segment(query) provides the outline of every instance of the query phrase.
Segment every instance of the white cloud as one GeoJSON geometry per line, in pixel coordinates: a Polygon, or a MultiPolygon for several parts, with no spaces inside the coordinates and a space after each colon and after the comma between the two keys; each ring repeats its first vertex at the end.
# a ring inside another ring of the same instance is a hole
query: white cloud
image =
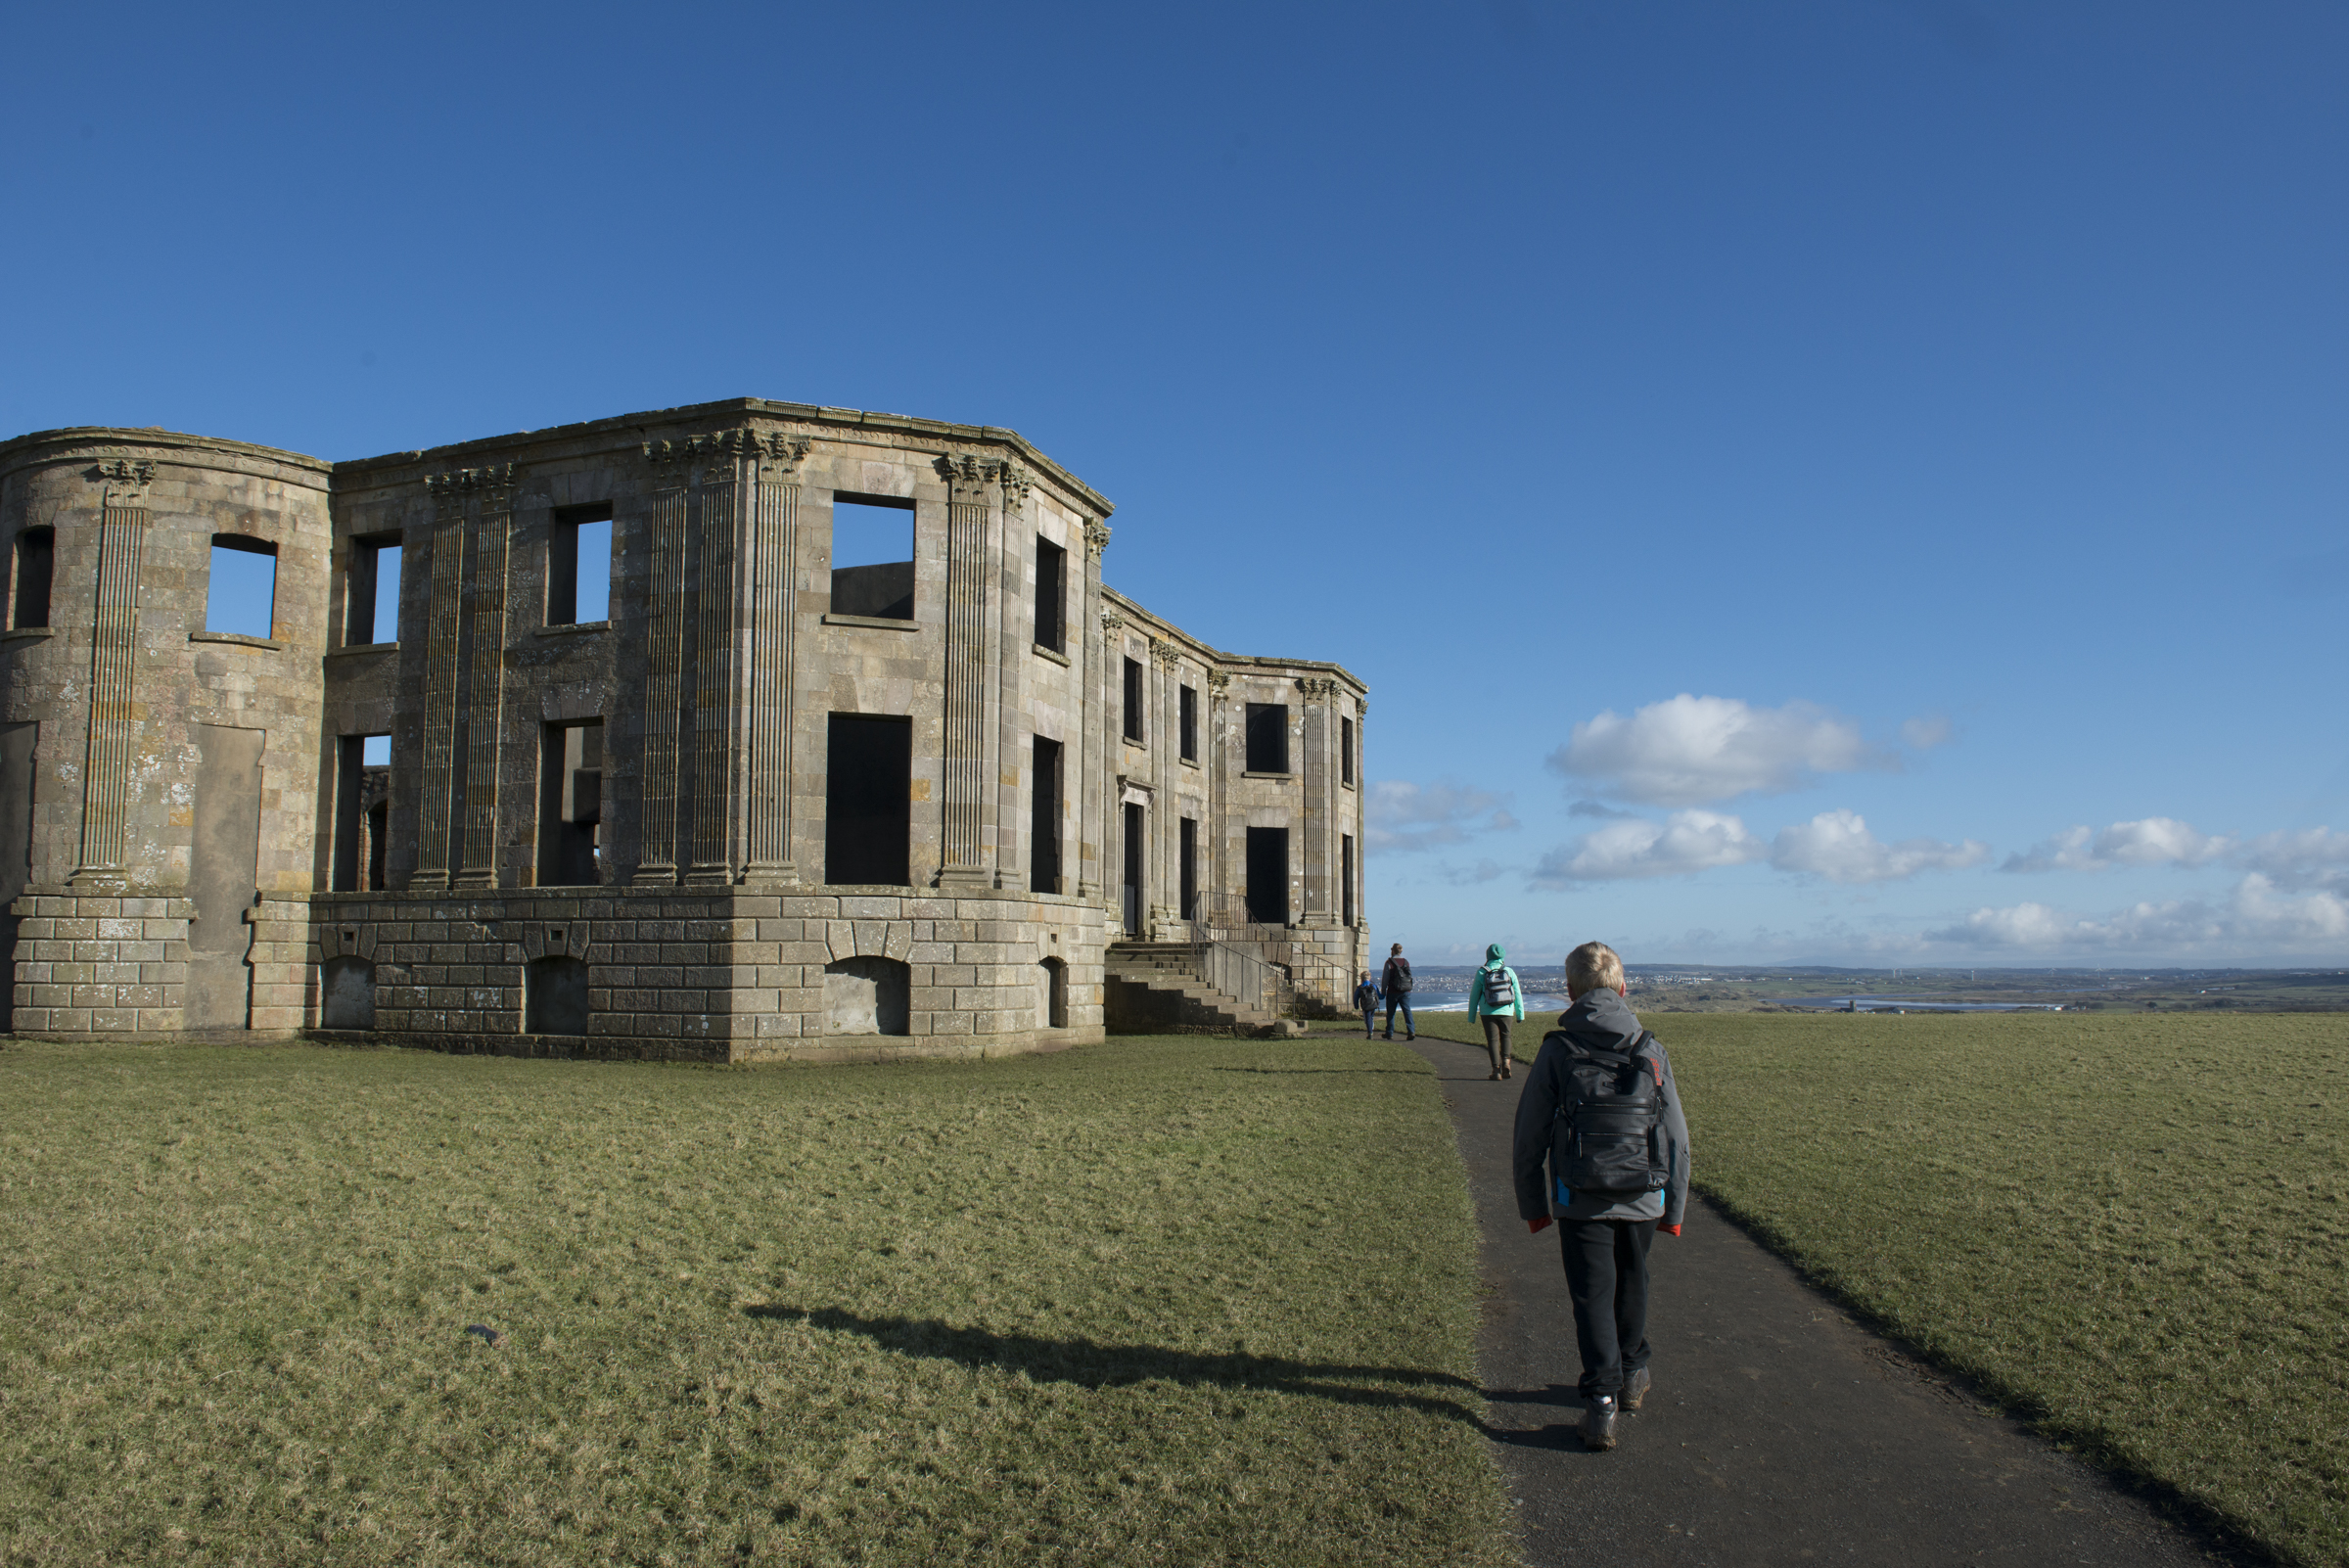
{"type": "Polygon", "coordinates": [[[1573,777],[1596,781],[1599,792],[1649,805],[1686,807],[1727,800],[1746,793],[1782,793],[1806,786],[1819,774],[1899,766],[1897,758],[1866,745],[1853,721],[1811,704],[1796,701],[1776,709],[1757,709],[1739,700],[1683,694],[1622,716],[1610,710],[1575,726],[1570,741],[1547,758],[1550,766],[1573,777]]]}
{"type": "Polygon", "coordinates": [[[1675,812],[1663,824],[1643,819],[1616,820],[1543,856],[1531,877],[1536,887],[1560,888],[1582,883],[1682,875],[1754,861],[1769,853],[1766,843],[1749,832],[1737,816],[1693,809],[1675,812]]]}
{"type": "Polygon", "coordinates": [[[1441,868],[1440,874],[1447,883],[1456,886],[1471,886],[1497,879],[1507,868],[1499,862],[1488,857],[1479,859],[1472,869],[1448,865],[1441,868]]]}
{"type": "Polygon", "coordinates": [[[1926,934],[1928,940],[1961,947],[2038,957],[2153,955],[2175,961],[2207,962],[2316,953],[2331,957],[2349,938],[2349,899],[2323,890],[2295,896],[2280,892],[2266,876],[2251,872],[2221,904],[2195,899],[2138,903],[2099,919],[2076,918],[2038,902],[1978,909],[1956,925],[1926,934]]]}
{"type": "Polygon", "coordinates": [[[1439,846],[1464,844],[1473,832],[1515,830],[1520,824],[1504,807],[1508,797],[1444,782],[1424,787],[1406,781],[1389,780],[1370,784],[1364,806],[1364,834],[1366,850],[1389,853],[1411,853],[1439,846]]]}
{"type": "Polygon", "coordinates": [[[2116,866],[2201,865],[2227,854],[2236,844],[2232,837],[2204,835],[2184,821],[2163,817],[2114,823],[2100,832],[2079,825],[2032,847],[2029,851],[2009,855],[1999,869],[2007,872],[2041,872],[2056,870],[2097,871],[2116,866]]]}
{"type": "Polygon", "coordinates": [[[2291,889],[2311,887],[2349,892],[2349,834],[2320,827],[2310,829],[2267,833],[2242,845],[2237,857],[2246,868],[2269,879],[2276,886],[2291,889]]]}
{"type": "Polygon", "coordinates": [[[1986,844],[1969,840],[1955,845],[1923,837],[1889,845],[1877,840],[1867,829],[1864,818],[1846,807],[1817,814],[1809,823],[1785,827],[1776,836],[1771,852],[1771,863],[1779,870],[1819,876],[1846,885],[1904,879],[1926,870],[1955,869],[1981,863],[1992,853],[1986,844]]]}
{"type": "Polygon", "coordinates": [[[1947,715],[1937,713],[1927,713],[1909,719],[1902,726],[1903,739],[1911,746],[1918,750],[1927,750],[1949,743],[1954,737],[1954,726],[1947,715]]]}

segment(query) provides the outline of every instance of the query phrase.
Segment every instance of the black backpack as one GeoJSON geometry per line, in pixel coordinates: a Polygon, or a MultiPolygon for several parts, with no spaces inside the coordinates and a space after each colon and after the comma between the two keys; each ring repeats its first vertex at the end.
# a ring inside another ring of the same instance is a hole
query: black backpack
{"type": "Polygon", "coordinates": [[[1391,982],[1386,988],[1389,994],[1408,994],[1414,988],[1414,982],[1407,960],[1392,957],[1387,964],[1391,982]]]}
{"type": "Polygon", "coordinates": [[[1655,1038],[1644,1030],[1628,1054],[1593,1050],[1556,1031],[1544,1039],[1559,1041],[1567,1056],[1563,1066],[1560,1102],[1553,1125],[1550,1166],[1553,1178],[1573,1191],[1635,1193],[1660,1190],[1668,1184],[1669,1167],[1662,1130],[1664,1099],[1662,1063],[1644,1048],[1655,1038]]]}
{"type": "Polygon", "coordinates": [[[1515,988],[1506,967],[1485,969],[1484,1003],[1490,1010],[1514,1007],[1516,997],[1515,988]]]}

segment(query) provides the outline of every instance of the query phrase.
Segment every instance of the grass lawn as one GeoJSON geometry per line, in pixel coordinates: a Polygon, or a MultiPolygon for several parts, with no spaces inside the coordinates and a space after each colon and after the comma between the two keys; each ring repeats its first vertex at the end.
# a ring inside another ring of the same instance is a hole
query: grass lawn
{"type": "Polygon", "coordinates": [[[0,1044],[0,1558],[7,1562],[472,1563],[671,1562],[1504,1563],[1515,1560],[1501,1485],[1478,1420],[1474,1225],[1449,1126],[1424,1065],[1400,1046],[1328,1037],[1283,1043],[1145,1039],[997,1063],[732,1070],[544,1063],[392,1051],[0,1044]]]}
{"type": "MultiPolygon", "coordinates": [[[[2293,1560],[2349,1563],[2349,1014],[1865,1016],[1696,1014],[1653,1018],[1686,1092],[1698,1183],[1808,1271],[1945,1363],[1968,1373],[2101,1462],[2163,1483],[2293,1560]]],[[[1422,1033],[1468,1038],[1463,1015],[1421,1014],[1422,1033]]],[[[1521,1024],[1515,1051],[1530,1060],[1552,1018],[1521,1024]]]]}

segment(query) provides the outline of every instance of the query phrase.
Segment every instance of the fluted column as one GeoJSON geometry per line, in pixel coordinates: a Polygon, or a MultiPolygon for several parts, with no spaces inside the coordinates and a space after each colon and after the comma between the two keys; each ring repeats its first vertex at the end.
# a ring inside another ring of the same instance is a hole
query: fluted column
{"type": "Polygon", "coordinates": [[[680,726],[684,682],[687,524],[693,454],[686,443],[662,440],[643,443],[654,485],[647,546],[650,570],[640,817],[641,840],[633,881],[640,884],[672,884],[677,880],[680,726]]]}
{"type": "Polygon", "coordinates": [[[514,492],[514,465],[508,464],[469,472],[480,496],[479,516],[474,528],[466,657],[470,663],[467,709],[461,719],[467,738],[462,859],[455,882],[462,887],[494,887],[499,880],[496,862],[499,757],[502,737],[502,700],[510,542],[514,492]]]}
{"type": "Polygon", "coordinates": [[[69,880],[76,889],[116,890],[125,884],[125,839],[131,784],[132,740],[136,719],[133,698],[138,593],[145,532],[148,521],[147,491],[155,464],[117,459],[101,464],[100,551],[89,689],[90,713],[83,780],[84,792],[78,863],[69,880]]]}
{"type": "MultiPolygon", "coordinates": [[[[1178,860],[1180,808],[1177,803],[1176,773],[1179,743],[1176,672],[1183,654],[1172,641],[1152,638],[1150,644],[1153,691],[1149,706],[1154,730],[1151,736],[1151,767],[1155,803],[1150,821],[1152,919],[1153,928],[1176,928],[1180,913],[1178,860]]],[[[1154,929],[1154,938],[1164,939],[1166,931],[1154,929]]],[[[1182,940],[1178,929],[1173,940],[1182,940]]]]}
{"type": "Polygon", "coordinates": [[[1100,521],[1088,520],[1084,526],[1084,549],[1079,623],[1082,659],[1079,669],[1081,717],[1079,741],[1080,771],[1074,785],[1080,812],[1076,892],[1081,898],[1101,899],[1108,884],[1105,819],[1106,765],[1114,718],[1102,702],[1103,631],[1100,601],[1101,562],[1113,530],[1100,521]]]}
{"type": "Polygon", "coordinates": [[[1211,911],[1228,919],[1228,900],[1233,882],[1230,866],[1231,812],[1229,803],[1229,749],[1227,743],[1229,673],[1216,669],[1207,673],[1208,738],[1205,765],[1209,768],[1210,820],[1207,826],[1209,869],[1203,885],[1214,892],[1212,899],[1202,897],[1211,911]]]}
{"type": "Polygon", "coordinates": [[[1304,926],[1331,926],[1338,923],[1340,910],[1335,880],[1338,853],[1335,839],[1338,790],[1332,714],[1338,682],[1328,677],[1301,677],[1296,681],[1303,698],[1302,752],[1303,907],[1298,923],[1304,926]]]}
{"type": "Polygon", "coordinates": [[[458,471],[429,477],[425,482],[435,509],[431,545],[431,573],[427,629],[417,862],[409,886],[423,891],[450,886],[456,758],[458,754],[458,683],[464,618],[465,558],[469,505],[477,481],[477,471],[458,471]]]}
{"type": "Polygon", "coordinates": [[[757,488],[750,524],[746,592],[749,650],[745,797],[748,805],[745,881],[757,887],[792,883],[797,873],[791,856],[792,696],[796,612],[797,530],[800,465],[810,445],[805,438],[770,435],[757,460],[757,488]]]}
{"type": "Polygon", "coordinates": [[[1027,579],[1035,559],[1034,540],[1020,528],[1031,486],[1029,476],[1007,461],[998,472],[1001,505],[995,551],[1000,591],[994,611],[996,647],[1000,648],[991,700],[995,716],[995,764],[989,772],[994,783],[994,887],[1007,891],[1027,888],[1029,866],[1021,852],[1029,819],[1022,809],[1024,778],[1033,789],[1033,742],[1026,725],[1025,687],[1034,646],[1033,598],[1027,579]]]}
{"type": "Polygon", "coordinates": [[[944,815],[940,887],[986,888],[990,880],[983,840],[983,817],[987,793],[986,629],[989,602],[986,579],[990,486],[999,465],[967,455],[939,460],[948,486],[944,649],[944,815]]]}
{"type": "Polygon", "coordinates": [[[746,465],[755,469],[757,438],[747,430],[695,440],[709,442],[693,502],[695,508],[691,598],[696,617],[692,670],[692,852],[685,881],[700,886],[727,886],[733,882],[733,826],[736,820],[739,715],[736,687],[742,616],[740,569],[747,544],[746,490],[746,465]]]}

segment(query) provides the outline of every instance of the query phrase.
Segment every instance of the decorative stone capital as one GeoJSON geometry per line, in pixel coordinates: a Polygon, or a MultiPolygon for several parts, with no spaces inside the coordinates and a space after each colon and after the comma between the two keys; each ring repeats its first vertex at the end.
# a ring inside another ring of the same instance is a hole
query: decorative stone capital
{"type": "Polygon", "coordinates": [[[92,482],[102,484],[104,490],[102,506],[136,504],[143,501],[147,487],[152,482],[156,467],[155,462],[117,458],[101,462],[92,469],[87,476],[92,482]]]}
{"type": "Polygon", "coordinates": [[[800,468],[811,447],[809,438],[782,433],[771,433],[766,437],[760,462],[760,471],[763,476],[781,481],[796,479],[800,468]]]}
{"type": "Polygon", "coordinates": [[[1100,613],[1100,623],[1105,633],[1124,628],[1128,623],[1122,614],[1114,609],[1104,609],[1100,613]]]}
{"type": "Polygon", "coordinates": [[[1296,684],[1309,701],[1325,701],[1335,695],[1339,684],[1334,678],[1318,677],[1297,677],[1296,684]]]}
{"type": "Polygon", "coordinates": [[[950,454],[938,458],[936,466],[948,486],[950,503],[985,506],[988,502],[987,488],[996,478],[1001,465],[990,459],[985,459],[972,454],[950,454]]]}
{"type": "Polygon", "coordinates": [[[1356,715],[1358,723],[1366,716],[1367,705],[1366,699],[1359,698],[1356,699],[1356,715]]]}
{"type": "Polygon", "coordinates": [[[1163,669],[1172,670],[1179,664],[1183,656],[1181,649],[1169,641],[1153,638],[1149,642],[1152,657],[1163,669]]]}
{"type": "Polygon", "coordinates": [[[427,477],[425,484],[438,509],[443,512],[462,509],[469,495],[481,493],[487,508],[510,509],[517,476],[517,466],[511,463],[451,471],[427,477]]]}
{"type": "Polygon", "coordinates": [[[1086,519],[1083,524],[1083,540],[1088,562],[1097,562],[1104,553],[1110,541],[1113,531],[1102,520],[1086,519]]]}
{"type": "Polygon", "coordinates": [[[1229,688],[1232,679],[1228,672],[1219,669],[1212,669],[1207,673],[1206,680],[1207,684],[1212,693],[1219,697],[1222,696],[1229,688]]]}
{"type": "Polygon", "coordinates": [[[1022,512],[1032,486],[1031,478],[1015,465],[1005,461],[998,469],[998,479],[1002,496],[1002,505],[1006,516],[1017,516],[1022,512]]]}

